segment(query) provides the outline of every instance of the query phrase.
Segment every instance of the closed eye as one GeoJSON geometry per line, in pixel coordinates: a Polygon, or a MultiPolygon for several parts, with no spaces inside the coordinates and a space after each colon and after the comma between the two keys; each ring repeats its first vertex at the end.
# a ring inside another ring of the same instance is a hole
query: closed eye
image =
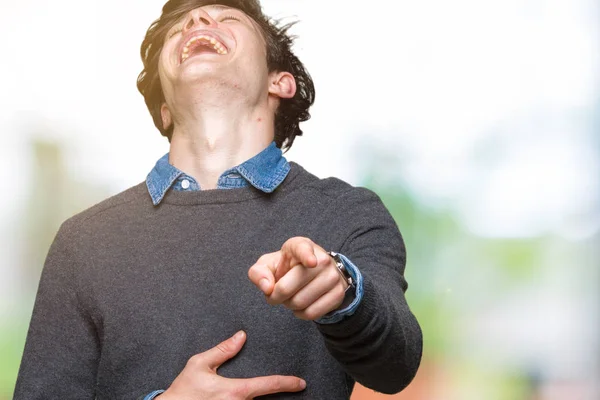
{"type": "Polygon", "coordinates": [[[180,29],[177,29],[170,34],[169,37],[170,38],[174,36],[176,34],[182,31],[182,28],[178,28],[180,29]]]}
{"type": "Polygon", "coordinates": [[[227,15],[229,16],[226,16],[222,18],[221,17],[221,21],[231,20],[242,21],[238,18],[233,16],[227,15]]]}

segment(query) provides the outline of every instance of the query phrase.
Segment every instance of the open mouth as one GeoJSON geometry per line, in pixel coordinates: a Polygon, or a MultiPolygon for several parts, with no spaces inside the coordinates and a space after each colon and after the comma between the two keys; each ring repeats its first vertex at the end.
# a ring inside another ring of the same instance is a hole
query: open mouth
{"type": "Polygon", "coordinates": [[[180,61],[182,63],[192,56],[203,54],[213,54],[224,55],[228,54],[228,48],[215,37],[204,34],[201,35],[195,36],[189,39],[182,49],[180,61]]]}

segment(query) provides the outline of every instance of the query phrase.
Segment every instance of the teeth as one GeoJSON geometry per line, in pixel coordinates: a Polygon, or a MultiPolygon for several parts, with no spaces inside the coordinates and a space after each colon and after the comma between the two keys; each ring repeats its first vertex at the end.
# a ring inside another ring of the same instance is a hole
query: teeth
{"type": "Polygon", "coordinates": [[[204,35],[200,35],[202,36],[197,36],[190,39],[184,47],[182,51],[182,62],[189,58],[190,54],[189,55],[191,45],[200,40],[204,40],[207,44],[210,43],[216,52],[221,55],[224,55],[228,53],[226,48],[216,39],[212,37],[204,35]]]}

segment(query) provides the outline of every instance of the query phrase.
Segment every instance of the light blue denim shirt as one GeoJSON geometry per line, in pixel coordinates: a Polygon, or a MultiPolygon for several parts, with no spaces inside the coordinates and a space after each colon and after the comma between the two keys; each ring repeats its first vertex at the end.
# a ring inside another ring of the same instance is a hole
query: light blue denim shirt
{"type": "MultiPolygon", "coordinates": [[[[217,189],[232,189],[245,187],[250,184],[256,188],[266,193],[271,193],[283,182],[290,170],[290,166],[287,160],[283,157],[282,152],[273,141],[265,150],[243,163],[224,172],[217,181],[217,189]]],[[[159,159],[145,181],[154,205],[159,205],[169,189],[180,191],[197,191],[201,189],[195,179],[181,171],[169,163],[169,152],[159,159]]]]}
{"type": "MultiPolygon", "coordinates": [[[[264,150],[252,158],[239,165],[224,172],[217,181],[217,189],[232,189],[246,187],[250,185],[266,193],[271,193],[283,182],[290,170],[290,165],[274,142],[264,150]]],[[[154,205],[158,206],[169,190],[184,191],[197,191],[202,189],[194,178],[186,174],[169,163],[169,152],[159,159],[154,167],[147,177],[146,184],[154,205]]],[[[349,296],[355,295],[349,305],[340,310],[335,311],[314,322],[322,324],[332,324],[340,321],[344,318],[353,314],[361,302],[363,295],[363,278],[357,267],[346,257],[340,254],[347,271],[352,276],[355,286],[354,294],[349,290],[349,296]]],[[[165,391],[157,390],[145,396],[142,400],[151,400],[165,391]]],[[[343,303],[348,305],[348,300],[343,303]]]]}

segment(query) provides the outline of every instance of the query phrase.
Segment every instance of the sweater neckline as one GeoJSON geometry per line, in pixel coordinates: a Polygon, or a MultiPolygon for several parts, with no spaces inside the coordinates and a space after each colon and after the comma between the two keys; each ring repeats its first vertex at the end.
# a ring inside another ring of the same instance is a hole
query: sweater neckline
{"type": "MultiPolygon", "coordinates": [[[[229,189],[215,189],[195,191],[181,191],[169,190],[166,194],[161,203],[186,206],[187,205],[217,204],[243,202],[261,197],[267,197],[271,195],[270,193],[265,193],[249,185],[248,187],[229,189]]],[[[288,175],[278,188],[271,194],[274,194],[287,191],[292,183],[296,178],[303,168],[294,162],[290,162],[290,171],[288,175]]]]}

